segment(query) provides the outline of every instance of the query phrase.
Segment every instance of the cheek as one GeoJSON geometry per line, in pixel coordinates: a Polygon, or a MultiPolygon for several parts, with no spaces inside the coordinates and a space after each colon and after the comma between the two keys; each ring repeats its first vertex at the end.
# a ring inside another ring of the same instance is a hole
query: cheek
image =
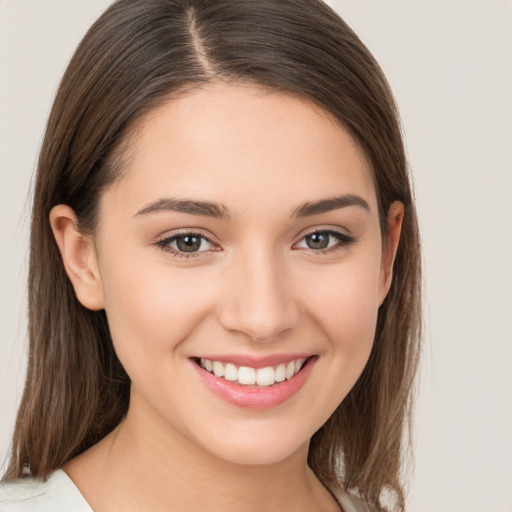
{"type": "Polygon", "coordinates": [[[185,339],[207,313],[214,295],[205,285],[197,286],[197,281],[191,273],[194,269],[178,269],[160,265],[143,264],[139,261],[136,265],[126,261],[117,265],[109,265],[105,262],[105,279],[103,283],[106,312],[115,349],[123,365],[130,375],[130,367],[142,370],[165,364],[169,361],[169,355],[180,349],[180,342],[185,339]]]}
{"type": "Polygon", "coordinates": [[[360,279],[354,280],[345,280],[332,296],[333,300],[327,304],[323,304],[323,323],[330,338],[337,349],[357,353],[361,351],[365,354],[373,342],[378,309],[378,303],[376,291],[373,282],[367,283],[360,279]]]}
{"type": "Polygon", "coordinates": [[[301,280],[293,279],[297,284],[297,296],[301,296],[302,322],[301,335],[311,341],[311,346],[316,348],[320,356],[317,363],[318,371],[312,375],[313,382],[310,391],[309,403],[311,423],[307,425],[310,429],[310,435],[324,424],[354,386],[365,367],[372,349],[378,312],[378,288],[380,260],[378,251],[365,258],[357,258],[321,268],[300,268],[301,280]]]}
{"type": "Polygon", "coordinates": [[[380,261],[377,257],[363,260],[354,260],[353,264],[334,266],[328,271],[311,275],[311,279],[304,279],[303,284],[304,288],[302,292],[307,298],[311,315],[324,332],[331,343],[333,349],[342,349],[347,351],[363,349],[365,345],[371,344],[373,340],[379,304],[379,275],[380,261]]]}

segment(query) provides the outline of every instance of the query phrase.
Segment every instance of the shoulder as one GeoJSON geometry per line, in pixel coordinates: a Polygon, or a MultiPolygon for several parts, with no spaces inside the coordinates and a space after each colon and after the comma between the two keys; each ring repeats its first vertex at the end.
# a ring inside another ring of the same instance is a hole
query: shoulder
{"type": "Polygon", "coordinates": [[[6,512],[55,512],[92,512],[92,510],[71,480],[63,470],[56,470],[47,480],[41,480],[30,478],[14,482],[8,482],[0,484],[0,512],[6,512]]]}
{"type": "Polygon", "coordinates": [[[336,494],[337,499],[342,508],[343,512],[376,512],[376,509],[358,497],[350,493],[346,492],[341,492],[336,494]]]}

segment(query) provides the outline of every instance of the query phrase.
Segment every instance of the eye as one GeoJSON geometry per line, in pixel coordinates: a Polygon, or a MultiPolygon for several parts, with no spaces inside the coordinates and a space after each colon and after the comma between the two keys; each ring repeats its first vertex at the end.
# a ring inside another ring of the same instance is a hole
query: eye
{"type": "Polygon", "coordinates": [[[309,249],[315,251],[320,251],[333,250],[339,248],[346,247],[355,242],[355,238],[347,234],[332,230],[324,230],[320,231],[316,231],[305,236],[294,246],[297,248],[309,249]]]}
{"type": "Polygon", "coordinates": [[[198,233],[188,232],[183,232],[163,239],[156,242],[156,246],[163,250],[174,254],[177,256],[182,256],[187,257],[196,255],[208,251],[213,250],[215,246],[207,237],[198,233]]]}

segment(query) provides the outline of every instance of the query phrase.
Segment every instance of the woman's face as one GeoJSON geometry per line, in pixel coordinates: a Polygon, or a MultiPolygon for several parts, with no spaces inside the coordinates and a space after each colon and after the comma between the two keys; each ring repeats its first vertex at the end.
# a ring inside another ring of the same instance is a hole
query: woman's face
{"type": "Polygon", "coordinates": [[[99,296],[106,311],[116,352],[132,381],[131,413],[137,413],[169,435],[186,440],[214,455],[233,462],[262,464],[279,461],[305,447],[316,430],[326,421],[354,385],[367,362],[373,343],[378,308],[385,296],[389,282],[389,260],[382,248],[375,192],[369,166],[347,132],[321,110],[295,97],[248,87],[213,84],[170,101],[147,115],[134,130],[121,179],[105,191],[101,201],[100,219],[95,236],[99,296]]]}

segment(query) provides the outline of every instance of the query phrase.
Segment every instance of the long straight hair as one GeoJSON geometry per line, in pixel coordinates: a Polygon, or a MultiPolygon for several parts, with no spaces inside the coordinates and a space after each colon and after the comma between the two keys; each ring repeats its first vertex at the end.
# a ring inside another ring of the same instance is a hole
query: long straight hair
{"type": "Polygon", "coordinates": [[[379,65],[354,33],[336,13],[319,0],[119,0],[113,3],[85,35],[64,74],[49,118],[39,158],[31,223],[29,286],[29,352],[27,377],[12,444],[12,457],[4,479],[19,479],[29,467],[31,474],[42,478],[94,444],[119,424],[128,410],[130,381],[114,352],[105,312],[87,310],[77,300],[64,269],[49,223],[49,212],[56,204],[67,204],[74,209],[81,230],[92,233],[98,221],[98,201],[103,190],[120,176],[131,130],[141,116],[182,91],[216,80],[251,84],[296,95],[312,102],[334,116],[350,133],[370,162],[377,196],[382,233],[385,238],[387,210],[396,199],[406,206],[391,288],[379,311],[375,338],[368,364],[348,396],[311,440],[308,463],[325,486],[334,493],[342,489],[354,491],[377,509],[383,509],[382,496],[392,495],[395,510],[404,510],[405,500],[401,469],[405,452],[414,378],[418,360],[421,325],[421,278],[418,228],[397,110],[389,87],[379,65]]]}

